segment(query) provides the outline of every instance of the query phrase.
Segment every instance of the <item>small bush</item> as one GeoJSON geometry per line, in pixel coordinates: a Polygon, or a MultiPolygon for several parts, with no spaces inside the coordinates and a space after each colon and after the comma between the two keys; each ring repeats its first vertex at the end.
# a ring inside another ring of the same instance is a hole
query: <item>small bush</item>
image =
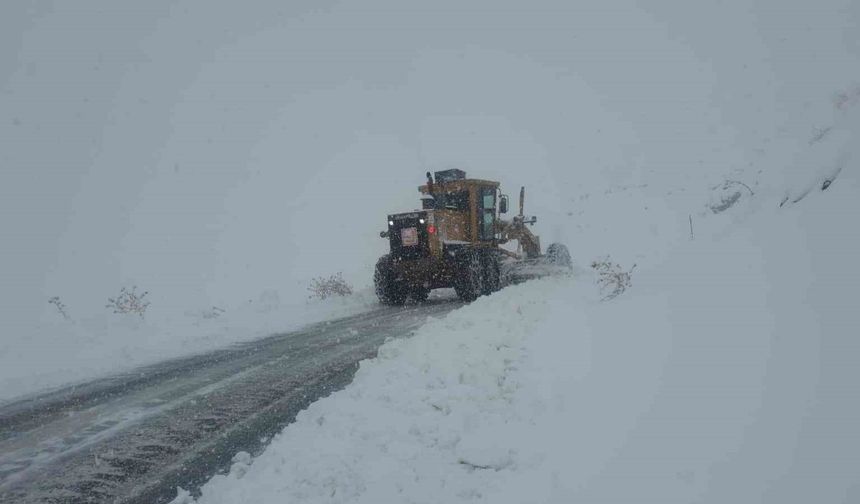
{"type": "Polygon", "coordinates": [[[724,212],[736,204],[742,198],[742,188],[745,188],[752,197],[756,193],[746,184],[740,181],[734,180],[725,180],[724,182],[711,188],[712,193],[710,203],[707,205],[714,214],[724,212]]]}
{"type": "Polygon", "coordinates": [[[216,306],[212,306],[212,308],[204,311],[199,314],[204,319],[214,319],[219,317],[227,311],[223,309],[216,306]]]}
{"type": "Polygon", "coordinates": [[[327,278],[323,277],[314,278],[308,288],[311,294],[308,299],[326,299],[335,296],[344,296],[351,295],[353,291],[352,287],[343,279],[341,271],[327,278]]]}
{"type": "Polygon", "coordinates": [[[60,315],[67,320],[71,320],[66,310],[67,308],[65,304],[60,300],[59,296],[54,296],[49,299],[48,303],[55,306],[60,315]]]}
{"type": "Polygon", "coordinates": [[[834,104],[837,109],[844,110],[848,109],[848,107],[860,102],[860,83],[850,88],[837,93],[834,98],[834,104]]]}
{"type": "Polygon", "coordinates": [[[130,291],[126,287],[121,288],[119,295],[115,298],[109,298],[105,308],[112,309],[114,313],[121,314],[136,314],[143,318],[146,311],[151,302],[143,300],[149,293],[145,292],[138,294],[136,290],[138,288],[134,285],[130,291]]]}
{"type": "Polygon", "coordinates": [[[592,262],[591,267],[597,272],[598,276],[597,282],[601,289],[601,293],[605,294],[601,301],[611,300],[615,298],[632,286],[631,279],[631,274],[636,265],[635,263],[627,272],[618,264],[610,261],[609,256],[601,260],[592,262]]]}

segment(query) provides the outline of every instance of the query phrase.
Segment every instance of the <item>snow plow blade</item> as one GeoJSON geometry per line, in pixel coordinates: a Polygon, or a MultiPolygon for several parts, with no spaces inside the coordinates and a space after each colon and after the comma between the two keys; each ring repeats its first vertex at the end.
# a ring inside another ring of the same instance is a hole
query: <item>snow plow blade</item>
{"type": "Polygon", "coordinates": [[[542,258],[533,259],[518,261],[514,260],[503,264],[502,275],[508,284],[518,284],[531,280],[551,276],[564,276],[569,275],[573,272],[570,267],[561,266],[547,261],[542,258]]]}
{"type": "Polygon", "coordinates": [[[535,279],[551,276],[566,276],[572,274],[572,261],[566,246],[559,244],[553,244],[548,247],[546,254],[535,258],[517,260],[510,258],[502,263],[502,278],[509,284],[516,284],[535,279]]]}

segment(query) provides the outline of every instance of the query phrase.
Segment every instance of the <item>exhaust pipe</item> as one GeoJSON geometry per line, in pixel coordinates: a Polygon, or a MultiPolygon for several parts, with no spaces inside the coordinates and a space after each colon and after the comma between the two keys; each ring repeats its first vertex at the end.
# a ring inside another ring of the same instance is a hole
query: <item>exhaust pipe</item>
{"type": "Polygon", "coordinates": [[[523,185],[521,188],[519,199],[519,216],[522,217],[524,216],[524,195],[525,189],[523,185]]]}
{"type": "Polygon", "coordinates": [[[435,198],[434,191],[434,183],[431,172],[427,171],[429,172],[426,172],[427,182],[428,192],[431,196],[435,198]]]}

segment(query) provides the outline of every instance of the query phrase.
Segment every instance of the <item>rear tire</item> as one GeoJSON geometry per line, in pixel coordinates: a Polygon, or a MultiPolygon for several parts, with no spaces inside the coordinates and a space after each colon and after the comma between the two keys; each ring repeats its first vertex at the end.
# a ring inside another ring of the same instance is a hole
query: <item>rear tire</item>
{"type": "Polygon", "coordinates": [[[393,267],[393,263],[389,255],[384,255],[378,261],[375,268],[374,277],[374,285],[376,294],[379,300],[382,304],[399,306],[405,303],[406,297],[405,289],[397,279],[396,274],[393,267]]]}
{"type": "Polygon", "coordinates": [[[456,258],[456,264],[457,272],[454,284],[455,291],[460,299],[464,301],[469,302],[476,300],[483,293],[483,270],[479,254],[475,250],[467,249],[459,253],[456,258]]]}
{"type": "Polygon", "coordinates": [[[546,256],[549,263],[553,265],[572,269],[572,260],[569,251],[565,245],[558,243],[554,243],[549,245],[546,251],[546,256]]]}
{"type": "Polygon", "coordinates": [[[483,255],[482,273],[483,271],[482,295],[489,295],[501,289],[501,268],[499,258],[497,254],[489,251],[483,255]]]}

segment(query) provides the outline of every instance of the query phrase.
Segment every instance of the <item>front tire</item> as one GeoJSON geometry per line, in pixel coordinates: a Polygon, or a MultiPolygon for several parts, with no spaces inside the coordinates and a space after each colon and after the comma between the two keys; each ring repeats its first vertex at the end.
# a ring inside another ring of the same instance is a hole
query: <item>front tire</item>
{"type": "Polygon", "coordinates": [[[501,289],[501,267],[498,255],[495,253],[488,251],[483,255],[482,274],[483,272],[482,293],[484,295],[489,295],[501,289]]]}
{"type": "Polygon", "coordinates": [[[464,250],[457,256],[456,263],[457,272],[454,287],[455,291],[460,299],[467,302],[471,302],[477,299],[483,292],[483,270],[479,254],[474,250],[464,250]]]}
{"type": "Polygon", "coordinates": [[[384,255],[378,261],[375,268],[374,277],[374,282],[375,292],[379,300],[382,304],[398,306],[404,304],[406,299],[406,294],[404,288],[398,280],[393,266],[393,262],[389,255],[384,255]]]}

